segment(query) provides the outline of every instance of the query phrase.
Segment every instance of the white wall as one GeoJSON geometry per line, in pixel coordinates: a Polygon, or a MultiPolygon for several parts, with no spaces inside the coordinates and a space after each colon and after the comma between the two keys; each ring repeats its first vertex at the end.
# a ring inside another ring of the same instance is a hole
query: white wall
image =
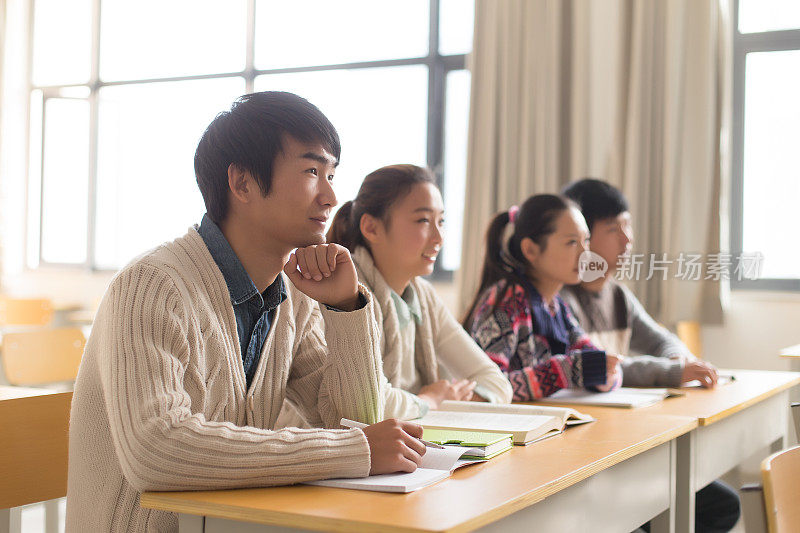
{"type": "Polygon", "coordinates": [[[781,348],[793,345],[800,344],[800,293],[790,293],[737,291],[731,295],[723,326],[703,326],[702,331],[702,339],[706,359],[720,367],[749,369],[790,370],[790,363],[778,355],[781,348]]]}

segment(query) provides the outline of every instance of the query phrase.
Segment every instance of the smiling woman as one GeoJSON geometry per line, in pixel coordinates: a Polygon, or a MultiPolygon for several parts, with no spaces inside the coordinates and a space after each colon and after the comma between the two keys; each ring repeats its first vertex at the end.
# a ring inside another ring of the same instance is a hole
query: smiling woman
{"type": "Polygon", "coordinates": [[[444,206],[431,170],[413,165],[391,165],[367,174],[354,201],[346,202],[337,213],[328,234],[328,241],[350,248],[361,281],[375,294],[379,324],[383,324],[381,341],[384,372],[392,387],[387,401],[385,417],[414,418],[422,415],[445,399],[508,402],[512,393],[509,384],[483,351],[468,336],[422,276],[431,274],[443,243],[444,206]]]}

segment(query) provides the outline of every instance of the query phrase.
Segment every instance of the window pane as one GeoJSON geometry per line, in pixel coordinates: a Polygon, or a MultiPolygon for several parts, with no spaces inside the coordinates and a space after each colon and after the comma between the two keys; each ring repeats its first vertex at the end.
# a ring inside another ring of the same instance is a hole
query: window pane
{"type": "Polygon", "coordinates": [[[470,73],[466,70],[448,72],[446,83],[446,102],[444,132],[444,191],[446,237],[443,248],[442,266],[446,270],[456,270],[460,267],[465,191],[470,93],[470,73]]]}
{"type": "Polygon", "coordinates": [[[27,195],[28,199],[27,212],[27,220],[26,263],[28,267],[35,268],[40,263],[40,236],[41,222],[40,218],[41,208],[42,149],[43,127],[42,123],[43,111],[43,95],[41,90],[35,90],[31,92],[30,105],[30,119],[28,185],[27,195]]]}
{"type": "Polygon", "coordinates": [[[43,261],[57,263],[84,263],[86,259],[88,207],[88,188],[89,108],[87,100],[47,99],[45,105],[44,144],[42,198],[41,254],[43,261]]]}
{"type": "Polygon", "coordinates": [[[100,75],[103,80],[154,78],[241,71],[245,65],[246,31],[246,2],[242,0],[140,0],[133,2],[122,0],[103,0],[101,14],[101,44],[100,75]]]}
{"type": "Polygon", "coordinates": [[[466,54],[471,52],[473,42],[474,8],[474,0],[440,0],[439,49],[442,55],[466,54]]]}
{"type": "Polygon", "coordinates": [[[743,248],[744,252],[761,252],[764,258],[762,274],[763,278],[800,278],[800,249],[792,243],[791,232],[796,226],[797,206],[800,202],[800,153],[797,148],[800,144],[800,102],[797,97],[800,92],[800,51],[749,53],[746,62],[744,139],[743,248]]]}
{"type": "Polygon", "coordinates": [[[800,3],[796,0],[739,0],[739,18],[738,25],[740,33],[749,33],[793,29],[800,28],[800,3]]]}
{"type": "Polygon", "coordinates": [[[244,81],[240,78],[218,79],[105,87],[100,92],[97,203],[96,212],[96,262],[100,268],[113,268],[121,266],[136,255],[163,242],[181,236],[190,225],[199,222],[204,212],[204,204],[194,176],[193,157],[199,138],[218,112],[229,109],[231,102],[244,91],[244,81]]]}
{"type": "Polygon", "coordinates": [[[333,2],[329,0],[310,0],[302,2],[292,2],[284,0],[256,0],[255,68],[264,69],[332,64],[425,56],[428,52],[429,20],[429,3],[425,0],[407,0],[403,2],[377,2],[373,0],[345,0],[333,2]]]}
{"type": "Polygon", "coordinates": [[[50,85],[87,82],[90,77],[92,24],[91,0],[36,0],[34,16],[33,63],[33,82],[37,85],[50,85]]]}
{"type": "Polygon", "coordinates": [[[336,172],[334,187],[340,204],[355,197],[365,174],[388,164],[407,163],[425,165],[426,157],[427,91],[427,66],[412,66],[271,75],[256,78],[256,90],[283,90],[293,92],[307,99],[322,110],[338,130],[342,147],[341,163],[336,172]]]}

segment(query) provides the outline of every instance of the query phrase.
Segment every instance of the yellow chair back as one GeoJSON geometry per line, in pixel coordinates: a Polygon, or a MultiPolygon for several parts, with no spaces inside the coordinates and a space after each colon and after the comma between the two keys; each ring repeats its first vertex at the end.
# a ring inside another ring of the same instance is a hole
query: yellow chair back
{"type": "Polygon", "coordinates": [[[770,533],[786,533],[797,530],[800,523],[800,471],[800,446],[796,446],[771,455],[765,459],[761,465],[768,529],[770,533]]]}
{"type": "Polygon", "coordinates": [[[64,497],[67,489],[68,441],[68,427],[72,392],[67,392],[0,401],[0,419],[3,425],[0,434],[0,510],[64,497]]]}
{"type": "Polygon", "coordinates": [[[696,357],[702,359],[703,353],[701,330],[701,326],[699,322],[695,321],[679,321],[676,326],[677,335],[680,339],[696,357]]]}
{"type": "Polygon", "coordinates": [[[31,326],[46,325],[51,321],[53,313],[53,307],[52,302],[48,299],[29,299],[0,297],[0,326],[33,325],[31,326]]]}
{"type": "Polygon", "coordinates": [[[73,328],[56,329],[14,333],[3,335],[2,360],[6,378],[11,385],[33,385],[75,380],[86,341],[81,329],[73,328]]]}

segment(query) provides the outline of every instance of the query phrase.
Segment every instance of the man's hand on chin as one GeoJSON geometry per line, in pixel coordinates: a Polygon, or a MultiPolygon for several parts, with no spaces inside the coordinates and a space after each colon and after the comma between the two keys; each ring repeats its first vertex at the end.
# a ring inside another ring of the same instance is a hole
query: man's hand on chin
{"type": "Polygon", "coordinates": [[[298,248],[290,256],[284,267],[284,272],[298,289],[311,298],[327,306],[346,311],[351,311],[357,308],[359,303],[357,274],[348,249],[336,244],[320,244],[298,248]]]}

